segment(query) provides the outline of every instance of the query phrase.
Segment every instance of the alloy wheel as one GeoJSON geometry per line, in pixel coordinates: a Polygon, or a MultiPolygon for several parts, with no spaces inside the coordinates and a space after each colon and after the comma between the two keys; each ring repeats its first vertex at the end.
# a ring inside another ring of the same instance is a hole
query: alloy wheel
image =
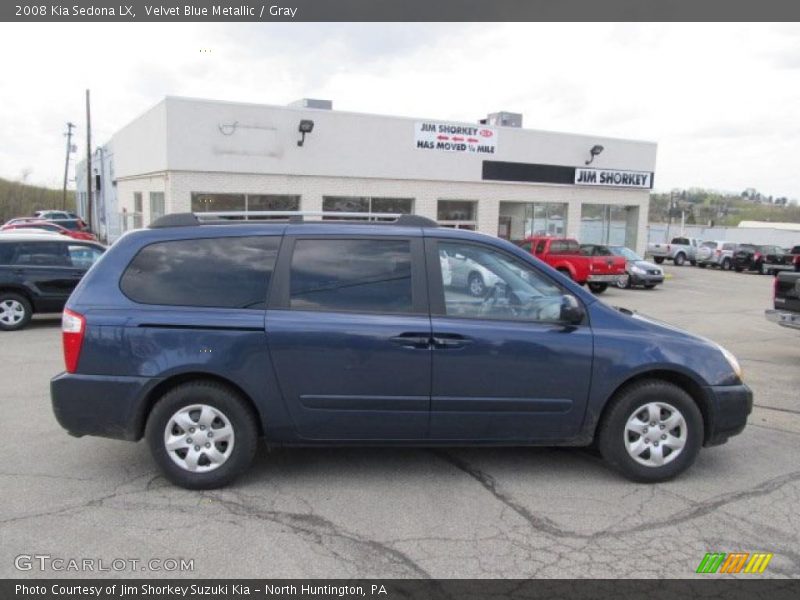
{"type": "Polygon", "coordinates": [[[6,299],[0,303],[0,322],[10,326],[16,325],[24,319],[25,315],[25,308],[19,301],[12,299],[6,299]]]}

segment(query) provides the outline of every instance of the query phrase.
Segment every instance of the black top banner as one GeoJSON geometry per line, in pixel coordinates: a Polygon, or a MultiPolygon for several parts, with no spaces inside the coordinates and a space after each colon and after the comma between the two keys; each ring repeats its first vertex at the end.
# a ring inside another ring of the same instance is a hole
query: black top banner
{"type": "Polygon", "coordinates": [[[4,0],[0,4],[0,20],[25,22],[177,22],[186,21],[209,22],[479,22],[515,22],[567,21],[626,22],[655,21],[665,22],[772,21],[800,21],[800,2],[788,0],[415,0],[178,0],[4,0]]]}

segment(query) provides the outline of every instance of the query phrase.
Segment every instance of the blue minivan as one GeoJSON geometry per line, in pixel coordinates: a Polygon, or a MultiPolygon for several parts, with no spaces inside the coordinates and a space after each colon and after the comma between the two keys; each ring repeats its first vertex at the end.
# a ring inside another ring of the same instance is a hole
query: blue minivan
{"type": "Polygon", "coordinates": [[[51,380],[52,407],[60,424],[74,436],[94,435],[135,441],[145,437],[156,461],[169,481],[188,488],[205,489],[226,485],[251,464],[259,437],[271,445],[595,445],[608,463],[633,480],[653,483],[673,477],[691,465],[702,446],[720,444],[744,429],[753,399],[734,356],[715,343],[629,311],[608,306],[554,270],[508,242],[477,233],[440,227],[424,217],[405,215],[389,222],[305,221],[202,221],[192,214],[163,216],[147,229],[126,234],[92,267],[68,300],[62,324],[66,371],[51,380]],[[481,292],[457,283],[456,272],[468,282],[478,275],[484,284],[481,292]]]}

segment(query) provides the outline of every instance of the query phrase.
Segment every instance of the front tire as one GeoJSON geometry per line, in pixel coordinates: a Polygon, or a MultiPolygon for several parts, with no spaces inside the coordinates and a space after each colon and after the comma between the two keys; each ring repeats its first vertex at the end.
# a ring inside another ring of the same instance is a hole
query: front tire
{"type": "Polygon", "coordinates": [[[474,272],[469,275],[468,280],[468,290],[471,295],[475,297],[483,297],[486,293],[486,288],[484,280],[480,273],[474,272]]]}
{"type": "Polygon", "coordinates": [[[682,253],[678,253],[675,257],[673,261],[676,266],[683,266],[686,260],[686,256],[682,253]]]}
{"type": "Polygon", "coordinates": [[[30,322],[33,312],[30,302],[22,295],[10,292],[0,293],[0,330],[7,331],[15,331],[23,328],[30,322]]]}
{"type": "Polygon", "coordinates": [[[252,461],[257,447],[258,429],[256,417],[252,409],[240,395],[227,386],[212,381],[195,381],[180,385],[166,393],[154,406],[148,418],[145,435],[153,457],[167,479],[176,485],[189,489],[214,489],[228,484],[248,468],[252,461]]]}
{"type": "Polygon", "coordinates": [[[602,456],[609,464],[631,480],[652,483],[668,480],[685,471],[695,460],[703,441],[703,421],[701,413],[693,399],[682,389],[675,385],[661,380],[645,380],[626,387],[614,400],[598,430],[598,446],[602,456]]]}
{"type": "Polygon", "coordinates": [[[601,294],[606,291],[608,287],[608,283],[596,282],[590,282],[587,284],[590,291],[595,294],[601,294]]]}

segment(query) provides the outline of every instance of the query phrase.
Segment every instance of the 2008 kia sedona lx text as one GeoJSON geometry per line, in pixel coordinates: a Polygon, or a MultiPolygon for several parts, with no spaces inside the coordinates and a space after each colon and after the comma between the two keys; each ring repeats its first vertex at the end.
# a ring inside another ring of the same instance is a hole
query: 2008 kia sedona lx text
{"type": "Polygon", "coordinates": [[[476,233],[439,227],[423,217],[405,215],[389,223],[303,220],[203,222],[188,214],[163,216],[148,229],[127,233],[93,266],[70,297],[62,319],[66,371],[51,380],[52,403],[57,419],[70,433],[133,440],[146,438],[157,464],[174,484],[203,490],[227,484],[251,464],[259,437],[274,445],[589,445],[595,442],[606,461],[631,479],[653,483],[673,477],[691,465],[702,446],[719,444],[743,430],[753,399],[734,357],[717,344],[631,312],[610,307],[562,275],[510,243],[476,233]]]}

